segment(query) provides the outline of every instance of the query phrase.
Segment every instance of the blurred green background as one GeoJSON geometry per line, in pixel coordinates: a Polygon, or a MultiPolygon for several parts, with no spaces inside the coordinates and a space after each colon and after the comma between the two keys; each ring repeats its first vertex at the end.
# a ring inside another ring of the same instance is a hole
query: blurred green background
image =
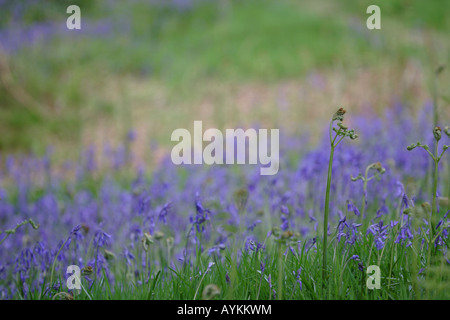
{"type": "Polygon", "coordinates": [[[414,111],[433,99],[434,88],[438,88],[436,100],[442,113],[449,111],[449,68],[437,76],[435,70],[440,66],[449,66],[450,1],[396,0],[371,1],[337,0],[205,0],[63,1],[1,0],[0,9],[0,153],[29,152],[42,153],[51,144],[66,155],[88,145],[101,146],[120,142],[132,129],[136,134],[135,151],[143,157],[156,158],[171,146],[170,133],[180,127],[191,129],[194,120],[204,120],[204,127],[230,128],[257,124],[270,128],[280,128],[291,133],[306,131],[318,133],[335,109],[342,106],[355,113],[379,113],[394,103],[402,102],[414,111]],[[66,30],[67,8],[71,3],[81,7],[81,30],[66,30]],[[381,30],[370,30],[366,28],[367,8],[371,3],[381,7],[381,30]],[[159,145],[152,155],[146,155],[144,149],[151,140],[159,145]]]}

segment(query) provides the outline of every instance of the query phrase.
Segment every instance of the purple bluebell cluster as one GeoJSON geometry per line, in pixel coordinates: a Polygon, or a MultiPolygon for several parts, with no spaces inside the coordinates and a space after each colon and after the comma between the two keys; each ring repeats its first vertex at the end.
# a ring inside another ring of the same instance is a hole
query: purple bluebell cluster
{"type": "MultiPolygon", "coordinates": [[[[111,10],[121,6],[121,1],[111,0],[101,4],[95,11],[108,12],[108,14],[103,14],[101,19],[91,18],[90,13],[97,4],[86,2],[74,2],[81,8],[81,29],[75,29],[69,30],[66,26],[66,19],[70,16],[66,11],[70,4],[64,3],[51,3],[43,5],[41,1],[33,0],[16,1],[8,0],[1,0],[0,5],[2,11],[0,15],[0,51],[7,54],[12,54],[20,50],[29,48],[38,45],[48,49],[48,45],[51,41],[63,38],[75,39],[82,36],[90,39],[105,38],[111,41],[123,37],[133,37],[137,35],[132,33],[132,18],[125,12],[111,16],[111,10]]],[[[162,8],[167,7],[180,13],[194,9],[194,3],[207,0],[173,0],[169,1],[153,0],[135,0],[130,4],[139,4],[147,6],[149,11],[156,6],[162,8]]]]}
{"type": "MultiPolygon", "coordinates": [[[[231,244],[238,244],[241,251],[264,251],[267,238],[288,239],[285,255],[316,250],[317,224],[322,222],[329,147],[327,134],[316,147],[307,147],[304,138],[280,136],[280,171],[275,176],[260,176],[258,166],[175,166],[167,156],[153,172],[140,168],[130,177],[132,155],[125,146],[107,150],[109,163],[98,163],[96,151],[90,148],[73,162],[56,165],[50,150],[44,157],[22,157],[3,155],[0,170],[0,231],[4,230],[29,217],[41,225],[37,231],[26,225],[6,239],[0,247],[0,298],[26,297],[29,292],[47,284],[55,258],[54,287],[67,277],[66,266],[93,267],[93,273],[86,276],[90,281],[106,276],[112,284],[118,276],[146,281],[151,278],[151,270],[192,264],[199,253],[206,251],[220,259],[231,244]]],[[[418,152],[412,156],[404,148],[415,139],[432,142],[430,110],[426,105],[418,118],[412,117],[402,105],[396,105],[380,118],[373,115],[350,118],[360,137],[359,142],[347,143],[336,153],[333,172],[329,233],[336,233],[336,241],[352,247],[365,236],[372,237],[377,250],[382,250],[388,238],[393,236],[399,245],[409,246],[416,234],[427,231],[425,227],[417,229],[411,223],[412,217],[404,213],[405,209],[428,200],[429,190],[415,182],[423,181],[430,164],[426,152],[418,152]],[[368,183],[366,216],[362,224],[357,222],[363,191],[361,181],[352,181],[350,176],[356,176],[369,164],[377,161],[382,163],[387,173],[368,183]],[[401,227],[399,233],[392,232],[398,223],[401,227]]],[[[448,217],[441,210],[439,228],[444,228],[435,242],[438,247],[448,236],[448,217]]],[[[298,285],[302,286],[299,268],[294,275],[298,285]]],[[[265,264],[261,263],[261,270],[264,274],[265,264]]],[[[442,194],[444,184],[437,189],[442,194]]]]}
{"type": "Polygon", "coordinates": [[[41,2],[33,0],[25,1],[3,1],[2,8],[0,30],[0,51],[7,54],[13,54],[19,50],[38,45],[42,45],[47,46],[50,41],[66,37],[73,37],[88,36],[93,38],[102,37],[110,37],[118,34],[116,32],[125,32],[128,30],[121,24],[115,23],[106,19],[95,21],[86,18],[82,20],[82,28],[79,30],[69,30],[66,25],[66,20],[69,15],[65,12],[67,7],[61,4],[52,9],[47,7],[47,12],[55,12],[55,16],[37,19],[29,18],[30,12],[46,12],[41,2]]]}

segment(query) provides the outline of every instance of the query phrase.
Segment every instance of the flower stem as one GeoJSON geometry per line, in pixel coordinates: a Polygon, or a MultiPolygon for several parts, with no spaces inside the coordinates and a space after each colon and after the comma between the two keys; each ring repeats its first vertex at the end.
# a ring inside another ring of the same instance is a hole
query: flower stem
{"type": "Polygon", "coordinates": [[[281,245],[279,242],[277,247],[278,255],[278,271],[277,296],[278,300],[282,300],[282,296],[283,282],[284,271],[282,257],[281,245]]]}
{"type": "MultiPolygon", "coordinates": [[[[11,229],[4,231],[5,235],[1,241],[0,239],[0,245],[12,234],[14,234],[20,227],[30,223],[35,230],[39,228],[39,225],[35,223],[32,219],[27,219],[29,220],[24,220],[16,225],[13,229],[11,229]]],[[[0,234],[4,233],[1,231],[0,230],[0,234]]]]}
{"type": "Polygon", "coordinates": [[[331,186],[332,168],[334,152],[335,147],[332,143],[331,148],[329,162],[328,170],[327,183],[326,191],[325,206],[324,218],[323,235],[323,259],[322,282],[322,288],[326,287],[325,286],[325,282],[327,265],[327,252],[328,224],[329,210],[330,190],[331,186]]]}
{"type": "Polygon", "coordinates": [[[363,223],[363,219],[365,214],[366,206],[366,198],[368,179],[368,173],[371,167],[372,166],[368,166],[365,171],[363,186],[363,194],[361,207],[360,218],[359,216],[360,223],[363,223]]]}
{"type": "Polygon", "coordinates": [[[431,239],[433,239],[435,235],[434,223],[434,219],[438,218],[437,217],[437,198],[436,200],[437,195],[438,173],[438,169],[439,159],[437,158],[438,154],[438,141],[436,141],[435,144],[435,155],[436,155],[434,159],[434,176],[433,180],[432,201],[432,210],[430,220],[431,235],[431,239]]]}
{"type": "Polygon", "coordinates": [[[65,245],[70,238],[70,236],[69,236],[62,245],[56,255],[53,262],[51,270],[50,281],[50,286],[52,286],[53,278],[54,271],[56,262],[59,255],[65,245]]]}

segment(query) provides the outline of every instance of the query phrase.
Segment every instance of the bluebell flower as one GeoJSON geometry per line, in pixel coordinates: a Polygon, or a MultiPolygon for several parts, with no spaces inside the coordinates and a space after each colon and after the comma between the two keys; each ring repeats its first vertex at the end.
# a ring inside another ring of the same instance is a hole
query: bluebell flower
{"type": "Polygon", "coordinates": [[[300,290],[302,290],[302,285],[301,276],[302,268],[299,268],[297,271],[296,276],[296,280],[299,285],[300,290]]]}

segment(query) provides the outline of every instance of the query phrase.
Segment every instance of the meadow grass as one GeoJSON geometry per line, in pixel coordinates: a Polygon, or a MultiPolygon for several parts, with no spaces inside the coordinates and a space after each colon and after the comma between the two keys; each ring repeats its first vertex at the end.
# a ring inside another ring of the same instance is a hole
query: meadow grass
{"type": "MultiPolygon", "coordinates": [[[[351,6],[347,1],[339,5],[330,1],[318,6],[314,1],[265,1],[194,2],[193,7],[184,8],[140,2],[126,3],[115,2],[105,5],[82,2],[85,30],[79,34],[64,30],[66,15],[63,2],[42,7],[34,5],[27,9],[22,18],[22,25],[29,28],[46,21],[56,21],[48,40],[28,45],[24,39],[22,46],[12,54],[2,56],[2,83],[0,94],[1,109],[0,148],[13,151],[31,149],[41,155],[49,144],[65,145],[64,141],[83,146],[96,136],[97,126],[114,128],[116,139],[121,140],[131,128],[138,128],[164,146],[173,127],[181,127],[185,118],[206,117],[219,128],[243,119],[275,126],[280,124],[295,131],[302,113],[309,112],[307,102],[317,105],[347,105],[350,110],[369,103],[380,109],[396,97],[422,105],[424,82],[428,82],[427,71],[448,60],[448,44],[444,39],[448,28],[440,2],[426,4],[426,11],[417,0],[403,11],[401,2],[392,3],[383,9],[383,25],[387,31],[371,33],[364,29],[366,15],[363,1],[351,6]],[[330,69],[336,79],[327,85],[332,89],[303,88],[304,83],[298,81],[316,72],[327,81],[330,69]],[[290,117],[274,117],[278,99],[302,106],[289,111],[290,117]],[[296,98],[296,85],[301,91],[318,92],[310,101],[304,97],[296,98]],[[361,71],[373,73],[374,81],[347,76],[361,71]],[[417,84],[408,84],[402,80],[410,65],[417,84]],[[242,99],[254,99],[259,106],[244,117],[238,115],[253,103],[242,99]],[[371,101],[359,101],[357,94],[373,90],[371,101]],[[328,94],[332,101],[325,103],[318,99],[328,94]],[[270,100],[258,101],[268,93],[270,100]],[[146,129],[142,119],[152,124],[146,129]],[[5,70],[9,70],[12,76],[7,79],[5,70]],[[380,85],[380,77],[389,78],[380,85]],[[362,83],[352,91],[353,83],[362,83]],[[96,29],[96,22],[105,27],[96,29]],[[353,96],[349,101],[346,97],[349,93],[353,96]]],[[[4,29],[11,18],[5,9],[4,29]]],[[[333,110],[325,109],[315,116],[327,114],[333,110]]]]}
{"type": "MultiPolygon", "coordinates": [[[[208,299],[261,300],[291,299],[296,300],[336,299],[341,300],[399,300],[422,299],[450,299],[447,287],[450,274],[447,262],[442,258],[435,261],[427,274],[421,273],[417,275],[417,261],[426,261],[426,253],[417,246],[407,248],[391,242],[380,252],[374,250],[374,241],[369,237],[349,251],[341,244],[333,243],[328,249],[328,276],[323,283],[321,271],[322,244],[319,239],[316,247],[309,252],[303,243],[304,254],[285,254],[286,246],[277,241],[267,240],[265,253],[243,251],[237,267],[233,266],[234,260],[231,256],[232,249],[227,249],[223,261],[203,254],[196,265],[180,268],[150,269],[151,278],[147,280],[131,271],[122,263],[113,263],[111,270],[116,276],[114,284],[109,283],[108,277],[104,276],[91,284],[83,278],[82,283],[87,290],[75,295],[75,300],[79,299],[176,300],[208,299]],[[369,290],[366,284],[369,278],[365,268],[370,265],[378,265],[381,270],[381,290],[369,290]],[[221,293],[206,298],[203,291],[210,284],[216,285],[221,293]],[[229,270],[237,270],[235,282],[230,279],[229,270]],[[358,267],[360,258],[365,261],[364,267],[358,267]],[[352,259],[354,253],[361,257],[356,260],[352,259]],[[205,274],[211,261],[210,271],[205,274]],[[264,270],[260,267],[263,262],[264,270]]],[[[52,299],[57,290],[51,295],[45,294],[45,287],[33,292],[29,292],[27,299],[52,299]]],[[[162,243],[155,243],[152,254],[160,254],[168,248],[162,243]]],[[[63,278],[58,280],[64,283],[67,280],[63,278]]],[[[18,293],[17,299],[24,298],[18,293]]]]}
{"type": "MultiPolygon", "coordinates": [[[[24,247],[17,258],[3,267],[3,283],[8,285],[12,299],[220,299],[262,300],[283,299],[448,299],[449,262],[447,256],[449,223],[444,202],[438,211],[425,200],[430,198],[436,203],[436,186],[447,184],[436,180],[447,175],[432,175],[429,189],[426,184],[423,191],[407,192],[399,181],[395,183],[401,187],[400,194],[384,202],[385,209],[379,207],[376,195],[364,185],[361,209],[357,210],[353,204],[337,216],[338,206],[329,211],[329,203],[350,195],[343,190],[358,180],[343,173],[349,170],[341,162],[349,146],[344,144],[336,152],[336,160],[339,164],[332,178],[329,170],[317,175],[326,181],[326,196],[309,197],[299,203],[290,201],[281,194],[281,209],[281,225],[277,221],[278,201],[273,202],[270,190],[275,185],[269,181],[269,191],[262,199],[267,204],[255,213],[254,198],[259,195],[246,186],[230,195],[230,186],[219,181],[217,186],[212,182],[221,177],[218,172],[202,177],[202,170],[196,173],[167,167],[177,178],[169,183],[176,194],[199,182],[216,199],[206,202],[195,200],[195,213],[186,225],[186,200],[179,200],[178,216],[172,217],[170,202],[144,215],[148,195],[157,200],[161,182],[167,188],[164,170],[160,168],[145,179],[128,180],[114,170],[97,180],[86,175],[74,185],[62,185],[51,192],[51,186],[45,186],[42,194],[31,184],[26,200],[33,207],[45,205],[45,194],[52,192],[64,205],[58,209],[49,204],[48,212],[37,211],[33,218],[46,225],[36,239],[62,232],[60,224],[66,220],[81,221],[67,210],[85,196],[88,189],[101,206],[110,207],[107,211],[97,210],[87,218],[93,221],[73,228],[68,237],[57,245],[56,250],[45,251],[45,241],[39,241],[32,251],[24,247]],[[121,218],[122,199],[118,204],[113,199],[115,191],[106,191],[104,183],[112,173],[123,189],[137,197],[137,207],[121,218]],[[82,292],[76,295],[65,289],[64,265],[83,262],[82,292]],[[376,265],[380,270],[380,288],[371,290],[367,268],[376,265]],[[319,221],[324,229],[309,224],[320,219],[322,212],[314,212],[307,217],[290,214],[296,206],[314,211],[324,209],[324,217],[319,221]],[[102,230],[105,222],[115,237],[125,236],[123,240],[107,246],[111,236],[102,230]],[[224,188],[226,198],[216,196],[215,187],[224,188]],[[47,221],[55,209],[59,211],[56,222],[47,221]],[[95,235],[87,235],[92,224],[97,224],[95,235]],[[151,224],[147,232],[149,218],[161,221],[158,225],[151,224]],[[229,196],[235,209],[223,204],[229,196]],[[300,234],[305,226],[310,230],[307,237],[300,234]],[[318,199],[325,200],[325,208],[315,203],[318,199]],[[41,259],[47,260],[50,264],[39,267],[41,259]],[[224,230],[227,235],[225,239],[217,238],[224,230]],[[329,223],[328,211],[334,213],[329,223]],[[407,193],[415,195],[410,201],[407,193]],[[248,199],[253,191],[252,203],[248,199]]],[[[14,236],[4,244],[17,246],[34,236],[33,230],[22,230],[30,220],[25,220],[5,234],[14,236]]],[[[338,121],[335,138],[326,139],[325,146],[348,137],[356,139],[355,133],[338,121]]],[[[247,170],[236,167],[227,172],[227,178],[242,180],[251,185],[251,177],[240,176],[247,170]]],[[[443,130],[433,130],[435,140],[448,139],[449,131],[448,126],[443,130]]],[[[367,167],[391,176],[393,168],[386,169],[376,163],[367,167]]],[[[309,181],[309,194],[322,185],[316,176],[309,181]]],[[[24,203],[19,190],[4,203],[24,203]]],[[[332,116],[331,129],[336,120],[342,122],[345,111],[341,109],[332,116]]],[[[377,183],[376,191],[383,193],[390,180],[377,183]]],[[[328,150],[319,151],[332,167],[334,158],[326,158],[328,150]]],[[[415,146],[394,151],[402,156],[415,146]]],[[[292,179],[292,191],[303,181],[292,179]]],[[[169,189],[160,195],[165,198],[174,196],[169,189]]],[[[309,161],[299,155],[292,161],[309,161]]],[[[443,147],[440,158],[444,160],[443,154],[447,148],[443,147]]],[[[15,185],[4,190],[14,191],[15,185]]],[[[35,222],[29,222],[40,232],[35,222]]],[[[363,179],[371,179],[366,172],[363,179]]]]}

